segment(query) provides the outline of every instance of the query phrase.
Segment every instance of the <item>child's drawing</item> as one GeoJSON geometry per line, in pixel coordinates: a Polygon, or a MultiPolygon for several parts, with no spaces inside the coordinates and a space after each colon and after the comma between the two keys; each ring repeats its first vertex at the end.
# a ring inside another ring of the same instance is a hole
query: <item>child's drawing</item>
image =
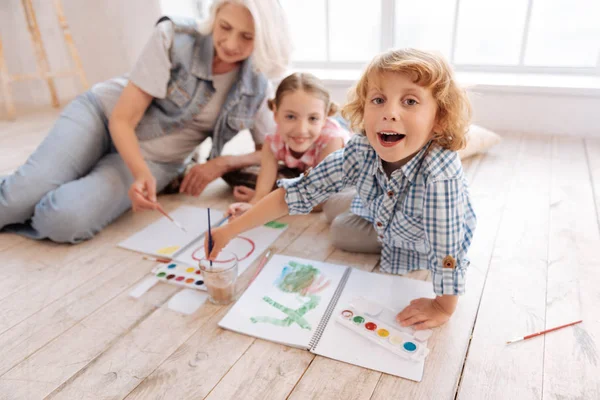
{"type": "Polygon", "coordinates": [[[254,323],[263,322],[272,324],[277,326],[288,327],[294,323],[298,324],[301,328],[311,330],[312,328],[310,324],[304,317],[307,312],[317,307],[320,301],[320,296],[316,294],[323,290],[330,284],[330,280],[325,277],[318,269],[309,264],[302,264],[291,261],[282,269],[281,275],[274,281],[274,286],[283,292],[288,293],[296,293],[300,299],[305,297],[309,298],[301,307],[295,310],[289,308],[275,301],[268,296],[263,297],[263,300],[284,313],[287,317],[283,319],[279,319],[265,316],[253,317],[249,319],[254,323]]]}

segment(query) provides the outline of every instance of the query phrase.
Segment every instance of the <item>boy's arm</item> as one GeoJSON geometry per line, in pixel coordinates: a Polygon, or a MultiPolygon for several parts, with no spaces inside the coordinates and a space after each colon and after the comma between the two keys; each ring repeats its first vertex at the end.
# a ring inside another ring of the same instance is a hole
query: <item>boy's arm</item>
{"type": "MultiPolygon", "coordinates": [[[[214,245],[209,257],[214,258],[227,243],[238,234],[263,224],[287,214],[307,214],[316,206],[325,200],[332,194],[355,182],[361,166],[361,143],[354,147],[351,142],[347,147],[331,154],[321,163],[311,171],[300,177],[280,181],[281,187],[265,197],[244,214],[227,225],[216,229],[212,233],[214,245]]],[[[205,241],[205,250],[208,255],[208,237],[205,241]]]]}
{"type": "Polygon", "coordinates": [[[277,178],[278,168],[278,162],[269,145],[263,147],[262,151],[260,172],[258,177],[254,196],[250,202],[251,204],[255,204],[271,192],[274,184],[277,178]]]}
{"type": "Polygon", "coordinates": [[[222,227],[212,230],[211,234],[213,241],[213,248],[209,255],[208,235],[205,236],[205,252],[209,259],[214,259],[230,240],[240,233],[261,225],[285,215],[289,212],[285,199],[285,189],[279,188],[268,195],[243,215],[222,227]]]}
{"type": "Polygon", "coordinates": [[[470,229],[465,223],[467,205],[463,201],[463,188],[461,179],[453,179],[434,182],[427,185],[424,200],[423,222],[426,238],[430,245],[429,262],[432,273],[433,288],[436,296],[451,295],[462,295],[465,291],[465,276],[468,263],[466,252],[468,248],[464,242],[474,232],[466,231],[470,229]]]}
{"type": "Polygon", "coordinates": [[[430,183],[426,188],[424,202],[423,220],[425,233],[430,245],[429,260],[435,294],[438,296],[434,299],[426,298],[415,299],[403,310],[397,316],[397,321],[404,326],[414,326],[416,330],[431,328],[441,325],[448,321],[455,310],[458,300],[458,296],[465,292],[465,274],[468,263],[465,258],[467,247],[464,242],[474,233],[464,224],[467,213],[472,212],[469,205],[463,202],[464,197],[462,181],[457,179],[430,183]]]}

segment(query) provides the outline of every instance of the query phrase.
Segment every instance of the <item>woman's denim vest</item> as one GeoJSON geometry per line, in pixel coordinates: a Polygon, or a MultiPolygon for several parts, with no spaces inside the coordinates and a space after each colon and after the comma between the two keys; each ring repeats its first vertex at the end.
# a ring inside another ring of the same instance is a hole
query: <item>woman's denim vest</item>
{"type": "MultiPolygon", "coordinates": [[[[170,53],[172,68],[165,99],[154,98],[136,129],[139,140],[148,140],[169,134],[180,129],[195,116],[210,99],[215,91],[212,81],[212,64],[214,51],[212,35],[202,35],[196,29],[196,22],[192,19],[179,19],[162,17],[158,22],[168,19],[173,20],[175,33],[170,53]]],[[[266,76],[253,70],[251,59],[247,59],[242,63],[237,80],[233,84],[219,113],[212,136],[213,144],[210,159],[219,156],[225,144],[235,136],[240,130],[252,128],[254,123],[254,117],[265,97],[268,84],[266,76]]]]}

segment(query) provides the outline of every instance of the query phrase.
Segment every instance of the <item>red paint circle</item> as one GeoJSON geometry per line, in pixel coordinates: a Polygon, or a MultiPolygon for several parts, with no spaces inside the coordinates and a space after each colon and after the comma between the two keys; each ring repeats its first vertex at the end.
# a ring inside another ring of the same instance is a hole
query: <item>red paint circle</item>
{"type": "Polygon", "coordinates": [[[182,276],[177,277],[175,280],[178,281],[183,281],[185,278],[182,276]]]}
{"type": "Polygon", "coordinates": [[[377,325],[375,323],[371,322],[367,322],[365,325],[365,328],[368,330],[375,331],[373,330],[377,329],[377,325]]]}
{"type": "MultiPolygon", "coordinates": [[[[242,257],[238,258],[237,262],[240,262],[248,258],[254,251],[256,246],[254,242],[250,239],[245,237],[239,236],[233,239],[241,239],[246,241],[250,244],[251,248],[249,252],[245,255],[242,257]]],[[[206,259],[203,257],[198,258],[196,254],[197,252],[201,251],[202,253],[204,252],[204,248],[203,247],[195,250],[192,254],[192,258],[196,261],[200,261],[206,259]]],[[[235,260],[233,259],[229,259],[231,260],[227,260],[213,261],[213,263],[227,263],[235,260]]]]}

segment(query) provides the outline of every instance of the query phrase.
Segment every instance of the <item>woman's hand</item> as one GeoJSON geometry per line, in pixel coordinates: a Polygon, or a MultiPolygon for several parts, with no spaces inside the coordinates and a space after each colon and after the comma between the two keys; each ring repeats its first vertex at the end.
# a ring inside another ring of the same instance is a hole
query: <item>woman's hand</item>
{"type": "Polygon", "coordinates": [[[212,245],[212,251],[209,252],[209,236],[207,233],[205,236],[205,241],[204,246],[207,259],[213,260],[217,257],[220,252],[231,240],[235,236],[230,228],[230,225],[225,225],[216,229],[211,229],[212,245]]]}
{"type": "Polygon", "coordinates": [[[128,195],[132,203],[132,208],[134,212],[142,210],[153,210],[157,209],[158,205],[156,198],[156,179],[148,172],[138,176],[130,187],[128,195]]]}
{"type": "Polygon", "coordinates": [[[216,158],[201,164],[199,164],[191,168],[184,178],[180,188],[180,193],[185,193],[189,195],[198,196],[203,192],[207,185],[216,179],[221,177],[227,172],[224,164],[220,158],[216,158]]]}
{"type": "Polygon", "coordinates": [[[252,208],[252,204],[243,202],[239,202],[241,203],[234,203],[230,205],[227,211],[227,213],[230,217],[230,221],[231,221],[240,216],[252,208]]]}

